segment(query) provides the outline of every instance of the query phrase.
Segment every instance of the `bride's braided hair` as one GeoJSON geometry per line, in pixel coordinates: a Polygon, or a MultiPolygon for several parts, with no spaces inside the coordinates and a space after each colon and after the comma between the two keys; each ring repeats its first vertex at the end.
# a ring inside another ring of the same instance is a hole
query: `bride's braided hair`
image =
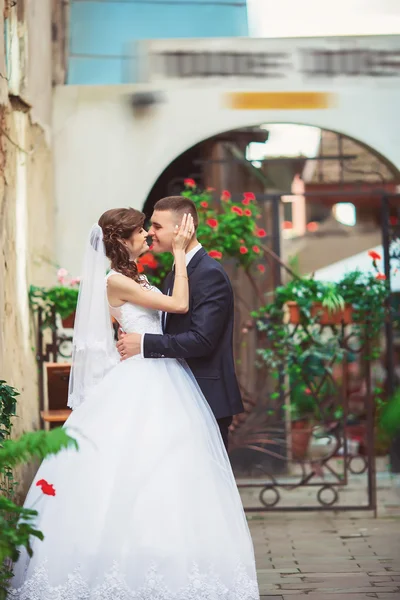
{"type": "Polygon", "coordinates": [[[129,251],[122,240],[129,239],[134,231],[143,227],[145,220],[145,215],[141,212],[132,208],[118,208],[106,211],[100,218],[98,222],[103,232],[103,238],[106,254],[111,262],[111,268],[121,273],[137,282],[141,281],[136,262],[131,260],[129,251]]]}

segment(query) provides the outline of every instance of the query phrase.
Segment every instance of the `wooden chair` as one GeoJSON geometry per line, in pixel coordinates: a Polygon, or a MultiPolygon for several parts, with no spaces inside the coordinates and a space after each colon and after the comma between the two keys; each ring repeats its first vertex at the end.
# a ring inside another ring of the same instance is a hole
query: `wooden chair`
{"type": "Polygon", "coordinates": [[[72,411],[67,408],[68,390],[69,379],[71,367],[71,363],[45,363],[47,384],[47,389],[48,409],[41,411],[41,417],[44,422],[49,424],[51,428],[63,425],[72,411]]]}

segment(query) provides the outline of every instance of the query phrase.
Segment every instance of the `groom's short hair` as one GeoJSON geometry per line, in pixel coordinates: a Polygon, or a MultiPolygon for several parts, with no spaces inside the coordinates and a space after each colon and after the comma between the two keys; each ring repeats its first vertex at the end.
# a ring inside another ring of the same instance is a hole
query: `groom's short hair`
{"type": "Polygon", "coordinates": [[[198,215],[196,207],[193,201],[185,197],[181,196],[171,196],[163,198],[156,202],[154,206],[154,210],[161,211],[170,211],[177,214],[178,216],[182,216],[186,213],[192,215],[194,224],[196,230],[198,225],[198,215]]]}

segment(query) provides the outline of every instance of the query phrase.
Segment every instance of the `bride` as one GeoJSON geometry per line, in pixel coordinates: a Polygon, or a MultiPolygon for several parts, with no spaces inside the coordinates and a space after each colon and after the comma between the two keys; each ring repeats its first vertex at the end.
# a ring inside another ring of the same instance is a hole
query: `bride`
{"type": "Polygon", "coordinates": [[[10,598],[21,600],[259,600],[252,542],[241,501],[217,423],[190,370],[182,362],[172,359],[142,359],[138,356],[121,362],[115,348],[110,312],[125,332],[161,333],[160,311],[180,313],[188,310],[188,283],[184,252],[194,232],[192,216],[185,215],[174,239],[175,281],[171,297],[164,295],[139,274],[135,260],[148,249],[143,214],[133,209],[115,209],[106,212],[91,230],[84,262],[74,333],[69,405],[74,409],[65,426],[79,443],[79,451],[67,450],[42,462],[24,505],[38,509],[37,528],[44,533],[44,541],[32,540],[33,558],[23,550],[15,567],[10,598]],[[55,487],[56,496],[43,496],[37,485],[43,479],[55,487]],[[112,268],[107,275],[107,257],[112,268]]]}

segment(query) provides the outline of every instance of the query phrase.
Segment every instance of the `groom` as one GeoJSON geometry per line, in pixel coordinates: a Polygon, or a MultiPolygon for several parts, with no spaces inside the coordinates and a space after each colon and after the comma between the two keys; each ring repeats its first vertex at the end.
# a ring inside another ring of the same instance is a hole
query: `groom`
{"type": "MultiPolygon", "coordinates": [[[[228,431],[234,415],[244,411],[234,366],[233,346],[234,302],[232,288],[228,277],[221,265],[212,259],[194,236],[186,251],[186,260],[189,283],[190,304],[188,314],[162,314],[163,335],[153,334],[123,334],[117,346],[123,360],[140,353],[145,358],[166,358],[185,359],[198,383],[216,418],[226,447],[228,447],[228,431]]],[[[153,240],[153,248],[156,253],[171,252],[175,229],[180,223],[185,212],[192,215],[196,230],[198,225],[198,217],[195,205],[191,200],[180,196],[162,198],[155,204],[149,234],[153,240]]],[[[170,294],[174,284],[174,269],[164,281],[164,294],[170,294]]]]}

